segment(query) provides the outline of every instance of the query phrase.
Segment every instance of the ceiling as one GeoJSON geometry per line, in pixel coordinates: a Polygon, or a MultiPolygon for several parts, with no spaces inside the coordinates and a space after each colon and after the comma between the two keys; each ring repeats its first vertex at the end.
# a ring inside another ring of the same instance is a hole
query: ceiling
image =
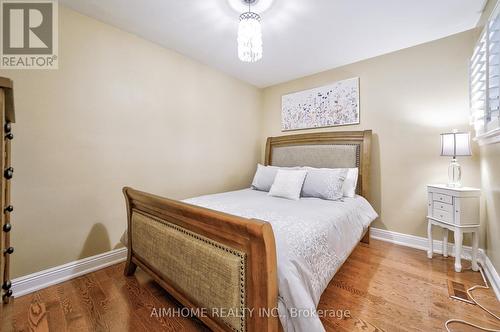
{"type": "Polygon", "coordinates": [[[128,31],[218,69],[230,75],[259,87],[268,86],[433,40],[473,28],[477,23],[485,0],[273,0],[268,9],[262,13],[263,47],[263,59],[256,63],[243,63],[238,60],[236,39],[239,13],[235,11],[228,0],[59,0],[62,4],[86,15],[128,31]]]}

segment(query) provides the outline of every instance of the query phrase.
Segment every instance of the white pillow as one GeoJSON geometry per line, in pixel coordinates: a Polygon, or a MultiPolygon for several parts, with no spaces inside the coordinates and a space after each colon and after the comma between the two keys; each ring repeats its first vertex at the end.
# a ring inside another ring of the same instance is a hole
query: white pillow
{"type": "Polygon", "coordinates": [[[355,197],[358,177],[358,172],[359,174],[358,168],[348,168],[347,176],[346,177],[343,183],[343,189],[342,187],[344,197],[351,197],[351,198],[355,197]]]}
{"type": "Polygon", "coordinates": [[[343,184],[349,170],[340,168],[336,169],[304,167],[307,172],[307,175],[304,182],[302,190],[302,197],[314,197],[329,200],[337,200],[343,197],[343,184]]]}
{"type": "Polygon", "coordinates": [[[305,178],[307,174],[307,170],[287,170],[279,169],[277,173],[268,195],[272,196],[285,198],[295,200],[300,200],[300,195],[305,178]]]}
{"type": "Polygon", "coordinates": [[[269,191],[274,181],[277,172],[279,168],[274,166],[264,166],[258,163],[257,169],[252,182],[251,188],[257,190],[265,191],[269,191]]]}
{"type": "Polygon", "coordinates": [[[300,167],[288,167],[266,166],[258,164],[257,169],[252,182],[251,188],[256,190],[265,191],[269,191],[273,183],[278,170],[281,169],[289,170],[296,169],[300,169],[300,167]]]}

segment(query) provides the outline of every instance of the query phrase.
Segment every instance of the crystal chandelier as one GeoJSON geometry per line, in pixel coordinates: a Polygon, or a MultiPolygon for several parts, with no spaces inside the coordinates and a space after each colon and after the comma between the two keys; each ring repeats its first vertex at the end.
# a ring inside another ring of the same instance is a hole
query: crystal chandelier
{"type": "Polygon", "coordinates": [[[262,57],[263,50],[262,43],[262,33],[259,15],[250,11],[250,5],[257,0],[242,0],[249,5],[248,11],[240,15],[240,19],[238,31],[238,36],[237,40],[238,44],[238,55],[240,60],[244,62],[258,62],[262,57]]]}

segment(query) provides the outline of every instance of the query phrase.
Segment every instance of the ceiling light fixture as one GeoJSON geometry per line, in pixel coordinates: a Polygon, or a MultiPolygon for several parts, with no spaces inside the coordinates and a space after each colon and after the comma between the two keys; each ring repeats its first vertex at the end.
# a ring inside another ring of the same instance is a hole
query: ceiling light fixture
{"type": "Polygon", "coordinates": [[[241,0],[246,4],[248,4],[248,12],[242,13],[239,18],[240,20],[238,30],[238,36],[237,40],[238,44],[238,56],[241,61],[246,62],[256,62],[260,60],[263,54],[262,39],[262,33],[260,21],[261,19],[258,14],[250,10],[251,5],[256,3],[258,0],[241,0]]]}

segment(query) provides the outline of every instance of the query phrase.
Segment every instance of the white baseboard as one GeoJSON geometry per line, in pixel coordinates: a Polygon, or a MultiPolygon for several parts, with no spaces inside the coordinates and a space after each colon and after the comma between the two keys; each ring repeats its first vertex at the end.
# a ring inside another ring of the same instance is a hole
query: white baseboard
{"type": "MultiPolygon", "coordinates": [[[[427,238],[390,231],[375,228],[371,227],[370,230],[370,237],[376,239],[387,242],[417,249],[427,251],[428,245],[428,240],[427,238]]],[[[467,260],[471,260],[472,247],[468,246],[463,246],[462,254],[462,258],[467,260]]],[[[442,254],[442,241],[438,240],[433,240],[433,252],[435,253],[442,254]]],[[[448,242],[448,254],[454,257],[454,245],[448,242]]],[[[478,259],[482,264],[483,262],[482,258],[485,256],[483,249],[479,249],[479,255],[478,259]]]]}
{"type": "Polygon", "coordinates": [[[12,280],[12,289],[14,297],[19,297],[36,291],[77,277],[124,261],[127,255],[127,248],[120,248],[107,252],[48,269],[25,276],[20,277],[12,280]]]}
{"type": "MultiPolygon", "coordinates": [[[[428,245],[428,239],[424,237],[415,236],[391,231],[374,228],[370,228],[370,238],[371,238],[404,246],[427,251],[428,245]]],[[[497,298],[500,302],[500,278],[491,261],[483,249],[478,249],[478,260],[482,267],[486,277],[497,298]]],[[[471,260],[472,248],[469,246],[463,246],[462,255],[462,259],[471,260]]],[[[433,252],[435,253],[442,254],[442,241],[438,240],[433,240],[433,252]]],[[[448,253],[450,256],[454,256],[454,245],[449,243],[448,244],[448,253]]]]}
{"type": "Polygon", "coordinates": [[[498,273],[487,255],[485,255],[484,263],[483,266],[485,274],[490,284],[490,286],[494,291],[496,295],[498,300],[500,301],[500,277],[498,273]]]}

